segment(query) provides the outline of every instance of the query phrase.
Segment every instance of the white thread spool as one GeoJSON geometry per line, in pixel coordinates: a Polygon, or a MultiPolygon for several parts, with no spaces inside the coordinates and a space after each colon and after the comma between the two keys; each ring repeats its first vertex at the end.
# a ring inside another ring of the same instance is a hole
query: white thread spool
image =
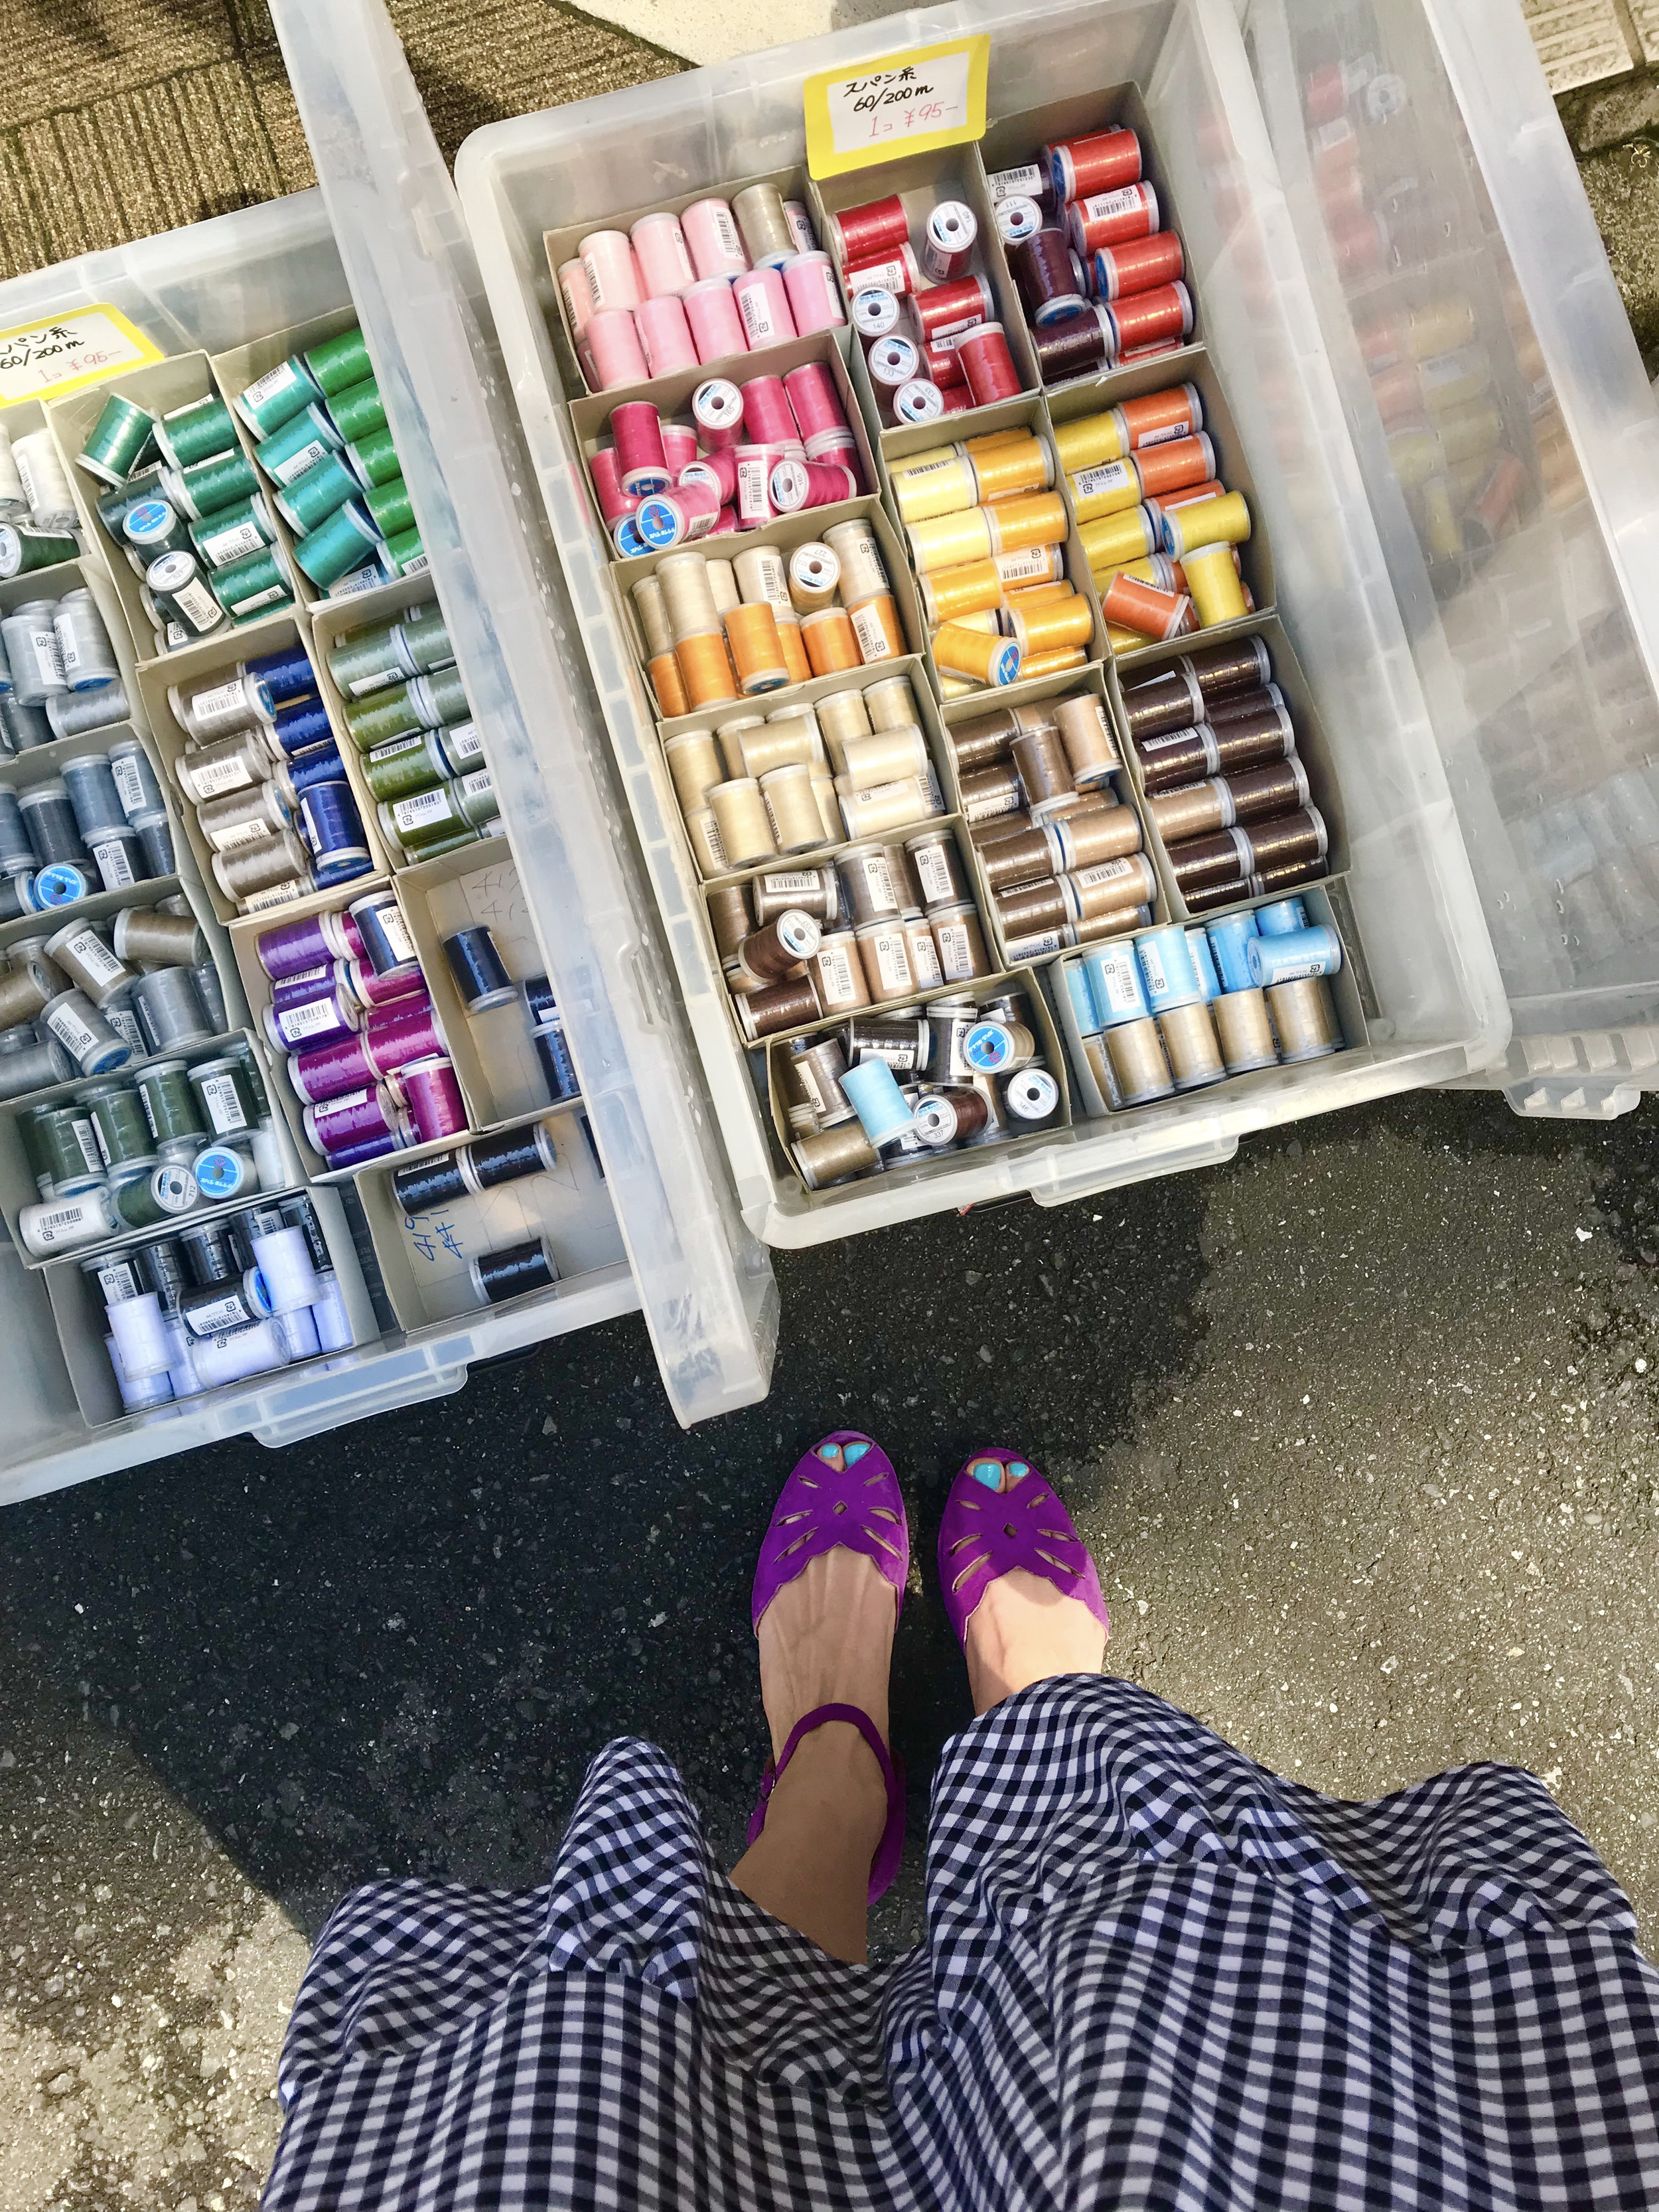
{"type": "Polygon", "coordinates": [[[42,428],[14,441],[12,452],[35,526],[43,530],[74,529],[78,518],[73,491],[50,432],[42,428]]]}
{"type": "Polygon", "coordinates": [[[672,642],[720,633],[722,627],[705,560],[701,553],[686,552],[667,556],[659,564],[655,574],[662,592],[672,642]]]}
{"type": "Polygon", "coordinates": [[[129,1299],[122,1299],[106,1308],[106,1316],[125,1373],[134,1382],[168,1373],[173,1358],[167,1323],[156,1293],[150,1292],[129,1299]]]}
{"type": "Polygon", "coordinates": [[[318,1280],[304,1232],[296,1227],[289,1226],[252,1236],[254,1260],[264,1275],[274,1315],[285,1315],[315,1304],[318,1297],[318,1280]]]}

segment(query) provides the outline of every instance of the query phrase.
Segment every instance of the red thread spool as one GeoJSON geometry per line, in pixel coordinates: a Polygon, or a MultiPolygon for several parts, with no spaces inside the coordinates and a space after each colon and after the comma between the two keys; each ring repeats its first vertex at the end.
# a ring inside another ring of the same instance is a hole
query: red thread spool
{"type": "Polygon", "coordinates": [[[987,405],[1018,394],[1022,387],[1001,325],[990,323],[971,331],[963,339],[958,351],[969,393],[975,406],[987,405]]]}
{"type": "Polygon", "coordinates": [[[1181,344],[1193,330],[1194,314],[1191,295],[1184,283],[1177,282],[1119,301],[1109,310],[1117,337],[1117,352],[1121,355],[1181,344]]]}
{"type": "Polygon", "coordinates": [[[1045,228],[1009,249],[1009,261],[1020,295],[1033,322],[1042,327],[1081,312],[1087,301],[1087,283],[1064,229],[1045,228]]]}
{"type": "Polygon", "coordinates": [[[787,374],[781,382],[801,438],[808,442],[829,430],[846,431],[848,428],[830,369],[825,362],[809,362],[787,374]]]}
{"type": "Polygon", "coordinates": [[[640,498],[666,489],[672,480],[664,447],[660,420],[657,409],[647,402],[619,404],[611,412],[609,425],[615,447],[621,489],[640,498]]]}
{"type": "Polygon", "coordinates": [[[776,376],[763,376],[748,380],[741,386],[744,435],[747,442],[758,445],[789,445],[798,442],[800,434],[783,381],[776,376]]]}
{"type": "Polygon", "coordinates": [[[922,289],[923,279],[916,257],[908,244],[885,258],[850,265],[843,273],[847,289],[855,296],[862,289],[882,289],[896,295],[915,295],[922,289]]]}
{"type": "Polygon", "coordinates": [[[896,194],[829,216],[829,229],[837,255],[844,266],[868,261],[905,245],[908,238],[908,222],[901,196],[896,194]]]}
{"type": "Polygon", "coordinates": [[[966,383],[957,348],[929,345],[923,349],[923,362],[928,377],[934,385],[943,389],[962,386],[966,383]]]}
{"type": "Polygon", "coordinates": [[[985,276],[975,275],[950,284],[938,286],[918,296],[914,302],[914,312],[924,338],[930,340],[991,320],[995,313],[994,296],[985,276]]]}
{"type": "Polygon", "coordinates": [[[1083,201],[1067,210],[1068,227],[1073,246],[1085,259],[1102,247],[1150,235],[1159,227],[1158,203],[1153,186],[1142,181],[1083,201]]]}
{"type": "Polygon", "coordinates": [[[1161,232],[1153,235],[1097,250],[1094,258],[1094,280],[1097,295],[1109,301],[1176,283],[1184,274],[1184,256],[1179,238],[1174,232],[1161,232]]]}
{"type": "Polygon", "coordinates": [[[1063,202],[1075,201],[1112,191],[1140,179],[1142,173],[1141,151],[1138,137],[1131,129],[1115,128],[1059,143],[1044,150],[1056,199],[1063,202]]]}

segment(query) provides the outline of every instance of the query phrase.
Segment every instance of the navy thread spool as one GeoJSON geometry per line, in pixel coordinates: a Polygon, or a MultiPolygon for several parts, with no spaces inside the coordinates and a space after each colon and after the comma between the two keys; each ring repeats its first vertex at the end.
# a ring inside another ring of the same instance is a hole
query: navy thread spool
{"type": "Polygon", "coordinates": [[[64,763],[60,775],[78,828],[83,837],[99,828],[127,828],[127,817],[122,806],[107,755],[93,755],[64,763]]]}
{"type": "Polygon", "coordinates": [[[159,809],[134,817],[130,824],[138,838],[144,880],[173,875],[175,864],[171,828],[164,809],[159,809]]]}
{"type": "Polygon", "coordinates": [[[177,1232],[177,1246],[182,1249],[185,1264],[196,1285],[203,1286],[224,1283],[235,1278],[240,1272],[226,1221],[183,1225],[177,1232]]]}
{"type": "Polygon", "coordinates": [[[75,863],[83,857],[82,845],[65,785],[61,778],[52,778],[32,787],[21,793],[19,803],[28,840],[37,862],[43,867],[54,863],[75,863]]]}
{"type": "Polygon", "coordinates": [[[52,738],[67,738],[85,735],[123,724],[130,719],[130,705],[123,684],[118,680],[100,687],[57,696],[47,701],[44,711],[52,738]]]}
{"type": "Polygon", "coordinates": [[[487,926],[478,926],[461,930],[441,940],[446,958],[464,1006],[470,1014],[477,1014],[510,1002],[516,995],[516,990],[487,926]]]}
{"type": "Polygon", "coordinates": [[[21,752],[52,741],[55,733],[45,708],[20,700],[12,691],[0,696],[0,721],[15,750],[21,752]]]}
{"type": "Polygon", "coordinates": [[[15,875],[0,875],[0,923],[9,922],[37,911],[31,895],[33,878],[31,873],[15,875]]]}
{"type": "Polygon", "coordinates": [[[394,893],[382,890],[354,902],[346,911],[356,928],[367,962],[376,975],[385,975],[417,961],[416,951],[394,893]]]}
{"type": "Polygon", "coordinates": [[[131,825],[141,814],[162,810],[163,801],[154,769],[139,740],[135,738],[121,741],[109,749],[108,763],[125,819],[131,825]]]}
{"type": "Polygon", "coordinates": [[[316,676],[304,647],[296,644],[245,663],[245,674],[263,684],[274,707],[287,706],[317,690],[316,676]]]}
{"type": "Polygon", "coordinates": [[[550,1023],[538,1026],[532,1034],[532,1043],[552,1103],[563,1103],[580,1096],[580,1086],[564,1033],[562,1023],[556,1015],[550,1023]]]}
{"type": "Polygon", "coordinates": [[[550,979],[544,974],[522,979],[520,988],[532,1028],[548,1025],[560,1019],[550,979]]]}
{"type": "Polygon", "coordinates": [[[469,1271],[474,1292],[480,1303],[495,1304],[554,1285],[559,1276],[545,1237],[541,1237],[473,1260],[469,1271]]]}
{"type": "Polygon", "coordinates": [[[273,747],[288,758],[333,736],[332,728],[326,711],[319,699],[305,697],[279,709],[270,727],[270,737],[273,747]]]}

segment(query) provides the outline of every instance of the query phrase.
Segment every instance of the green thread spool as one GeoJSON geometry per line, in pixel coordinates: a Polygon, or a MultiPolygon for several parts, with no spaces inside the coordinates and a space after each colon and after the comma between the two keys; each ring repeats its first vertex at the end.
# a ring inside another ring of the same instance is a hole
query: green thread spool
{"type": "Polygon", "coordinates": [[[327,653],[328,668],[334,682],[349,703],[407,678],[410,671],[398,648],[396,625],[388,623],[347,632],[327,653]]]}
{"type": "Polygon", "coordinates": [[[106,486],[121,486],[151,451],[156,427],[155,419],[148,411],[113,392],[108,398],[78,458],[79,465],[106,486]]]}
{"type": "Polygon", "coordinates": [[[388,540],[384,550],[385,557],[398,577],[426,573],[430,564],[424,550],[418,529],[412,526],[388,540]]]}
{"type": "Polygon", "coordinates": [[[271,1109],[257,1054],[251,1042],[243,1036],[231,1040],[228,1056],[235,1060],[243,1071],[254,1101],[257,1121],[261,1123],[270,1119],[271,1109]]]}
{"type": "Polygon", "coordinates": [[[89,1116],[80,1108],[41,1109],[35,1124],[40,1156],[57,1192],[63,1194],[93,1186],[104,1179],[104,1167],[89,1116]]]}
{"type": "Polygon", "coordinates": [[[101,1085],[95,1093],[82,1094],[83,1102],[89,1105],[100,1149],[112,1173],[153,1164],[156,1156],[149,1121],[136,1090],[129,1084],[101,1085]]]}
{"type": "Polygon", "coordinates": [[[412,505],[404,481],[401,476],[386,483],[368,488],[362,501],[390,546],[404,533],[416,531],[412,505]]]}
{"type": "Polygon", "coordinates": [[[398,641],[403,650],[422,674],[453,660],[454,655],[443,615],[435,604],[410,611],[397,626],[398,641]]]}
{"type": "Polygon", "coordinates": [[[256,447],[256,459],[262,469],[279,485],[285,486],[298,479],[330,453],[337,451],[343,441],[321,404],[313,402],[256,447]]]}
{"type": "Polygon", "coordinates": [[[165,459],[176,468],[188,468],[240,448],[234,417],[223,399],[215,392],[162,416],[155,428],[156,442],[165,459]]]}
{"type": "Polygon", "coordinates": [[[377,801],[391,803],[430,787],[446,780],[446,763],[434,732],[424,731],[400,737],[371,750],[365,757],[365,774],[371,792],[377,801]]]}
{"type": "Polygon", "coordinates": [[[140,1230],[154,1227],[174,1216],[188,1211],[198,1202],[199,1193],[193,1174],[186,1168],[176,1165],[143,1170],[116,1183],[111,1194],[115,1212],[126,1227],[140,1230]]]}
{"type": "Polygon", "coordinates": [[[182,1060],[160,1061],[142,1073],[136,1080],[139,1101],[153,1139],[158,1143],[167,1140],[204,1136],[207,1133],[182,1060]]]}
{"type": "Polygon", "coordinates": [[[378,690],[360,699],[347,699],[343,710],[347,726],[354,743],[365,753],[405,734],[419,732],[424,726],[407,682],[389,690],[378,690]]]}
{"type": "Polygon", "coordinates": [[[331,394],[327,404],[328,412],[343,441],[361,441],[386,428],[386,417],[377,380],[372,376],[331,394]]]}
{"type": "Polygon", "coordinates": [[[101,495],[95,504],[100,520],[111,537],[120,542],[125,517],[132,507],[148,499],[161,497],[160,465],[145,469],[115,490],[101,495]]]}
{"type": "Polygon", "coordinates": [[[215,571],[208,580],[215,598],[234,620],[243,621],[270,606],[289,602],[294,596],[277,548],[268,544],[254,554],[215,571]]]}
{"type": "Polygon", "coordinates": [[[387,840],[408,856],[427,857],[430,848],[439,840],[452,839],[474,828],[465,815],[454,787],[447,783],[379,807],[376,813],[387,840]]]}
{"type": "Polygon", "coordinates": [[[228,1056],[199,1063],[188,1070],[188,1082],[202,1115],[214,1136],[233,1136],[252,1128],[260,1118],[246,1070],[240,1060],[228,1056]]]}
{"type": "Polygon", "coordinates": [[[475,828],[480,830],[499,817],[500,806],[490,771],[487,769],[480,769],[455,781],[450,787],[465,817],[475,828]]]}
{"type": "Polygon", "coordinates": [[[295,561],[307,578],[324,592],[349,572],[362,566],[368,555],[378,548],[379,536],[372,520],[356,499],[349,499],[318,528],[307,534],[295,549],[295,561]]]}
{"type": "Polygon", "coordinates": [[[355,325],[309,349],[304,356],[307,369],[325,394],[331,395],[373,377],[373,368],[361,329],[355,325]]]}
{"type": "Polygon", "coordinates": [[[421,679],[419,690],[416,694],[416,704],[427,709],[422,719],[429,726],[438,726],[466,720],[471,712],[465,688],[453,663],[421,679]]]}
{"type": "Polygon", "coordinates": [[[300,357],[295,355],[252,383],[233,399],[236,412],[258,439],[265,439],[319,397],[319,386],[300,357]]]}
{"type": "Polygon", "coordinates": [[[389,430],[382,429],[362,440],[353,441],[346,447],[346,455],[365,486],[386,483],[404,473],[389,430]]]}
{"type": "Polygon", "coordinates": [[[422,862],[437,859],[452,851],[462,848],[481,841],[481,832],[468,828],[421,848],[416,858],[422,862]]]}
{"type": "Polygon", "coordinates": [[[175,500],[171,487],[165,493],[173,505],[181,505],[191,520],[201,520],[220,509],[244,501],[258,489],[258,478],[251,461],[238,449],[179,472],[164,472],[163,484],[176,488],[180,496],[175,500]]]}
{"type": "Polygon", "coordinates": [[[276,495],[276,510],[296,533],[303,535],[321,526],[345,501],[356,496],[360,488],[354,476],[334,453],[330,453],[276,495]]]}
{"type": "Polygon", "coordinates": [[[256,492],[246,501],[217,511],[189,527],[188,539],[208,567],[221,570],[254,555],[274,541],[276,534],[263,494],[256,492]]]}
{"type": "Polygon", "coordinates": [[[75,538],[9,526],[0,526],[0,580],[78,559],[80,548],[75,538]]]}

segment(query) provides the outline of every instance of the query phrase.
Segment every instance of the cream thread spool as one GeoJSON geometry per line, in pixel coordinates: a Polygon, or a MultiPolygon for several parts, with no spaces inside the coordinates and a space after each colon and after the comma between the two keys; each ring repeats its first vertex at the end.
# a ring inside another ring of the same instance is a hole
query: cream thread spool
{"type": "Polygon", "coordinates": [[[775,547],[758,547],[741,552],[732,564],[737,589],[744,602],[752,604],[764,602],[781,613],[795,613],[790,593],[788,571],[783,555],[775,547]]]}
{"type": "Polygon", "coordinates": [[[799,717],[791,717],[781,722],[763,722],[757,728],[744,731],[740,742],[743,758],[742,776],[756,779],[784,766],[803,766],[810,770],[813,764],[811,727],[799,717]]]}
{"type": "Polygon", "coordinates": [[[818,611],[834,602],[841,580],[841,563],[830,547],[819,543],[809,543],[796,548],[790,556],[787,570],[787,586],[792,603],[798,615],[818,611]]]}
{"type": "Polygon", "coordinates": [[[816,769],[823,767],[828,758],[816,709],[811,702],[796,701],[779,708],[767,716],[768,722],[777,723],[797,720],[805,724],[809,732],[812,763],[816,769]]]}
{"type": "Polygon", "coordinates": [[[787,853],[807,851],[823,843],[822,821],[809,765],[799,764],[775,768],[759,779],[760,788],[768,809],[777,849],[787,853]]]}
{"type": "Polygon", "coordinates": [[[882,731],[849,740],[845,746],[842,774],[852,790],[862,792],[908,777],[921,778],[927,761],[927,745],[921,732],[914,724],[900,729],[882,731]]]}
{"type": "Polygon", "coordinates": [[[864,791],[838,791],[848,839],[872,838],[930,817],[936,811],[931,794],[920,779],[914,775],[864,791]]]}
{"type": "Polygon", "coordinates": [[[672,653],[675,641],[662,586],[655,574],[640,578],[633,586],[632,596],[645,642],[647,660],[672,653]]]}
{"type": "Polygon", "coordinates": [[[722,557],[705,556],[705,568],[715,606],[722,618],[732,608],[743,603],[744,595],[738,586],[732,563],[722,557]]]}
{"type": "Polygon", "coordinates": [[[749,772],[744,761],[744,739],[747,731],[763,727],[765,719],[757,714],[729,718],[715,726],[714,736],[718,738],[720,753],[726,764],[724,776],[713,779],[720,781],[741,778],[749,772]]]}
{"type": "Polygon", "coordinates": [[[662,593],[673,644],[721,630],[721,623],[704,557],[699,553],[689,552],[665,556],[654,572],[662,593]]]}
{"type": "Polygon", "coordinates": [[[714,816],[728,866],[740,866],[770,857],[775,851],[768,810],[758,781],[751,775],[714,786],[707,795],[708,806],[714,816]]]}
{"type": "Polygon", "coordinates": [[[817,702],[817,716],[831,763],[838,774],[843,769],[846,744],[851,740],[870,734],[873,726],[866,697],[856,688],[829,693],[817,702]]]}
{"type": "Polygon", "coordinates": [[[839,562],[842,599],[849,606],[891,590],[891,584],[874,530],[867,520],[855,520],[836,526],[826,533],[825,541],[839,562]]]}
{"type": "Polygon", "coordinates": [[[916,698],[908,679],[902,676],[885,678],[866,687],[861,695],[872,729],[878,731],[901,728],[917,721],[916,698]]]}
{"type": "Polygon", "coordinates": [[[1211,1006],[1227,1071],[1236,1074],[1276,1065],[1277,1050],[1264,993],[1255,987],[1222,993],[1211,1006]]]}
{"type": "Polygon", "coordinates": [[[694,858],[700,872],[706,878],[726,874],[732,864],[728,861],[713,810],[706,805],[685,817],[685,827],[694,858]]]}
{"type": "Polygon", "coordinates": [[[703,808],[708,790],[726,779],[728,771],[722,768],[720,748],[710,732],[697,730],[665,742],[663,750],[683,814],[688,817],[703,808]]]}
{"type": "Polygon", "coordinates": [[[820,811],[826,842],[838,842],[844,834],[844,827],[834,778],[827,773],[814,773],[812,779],[813,793],[820,811]]]}

